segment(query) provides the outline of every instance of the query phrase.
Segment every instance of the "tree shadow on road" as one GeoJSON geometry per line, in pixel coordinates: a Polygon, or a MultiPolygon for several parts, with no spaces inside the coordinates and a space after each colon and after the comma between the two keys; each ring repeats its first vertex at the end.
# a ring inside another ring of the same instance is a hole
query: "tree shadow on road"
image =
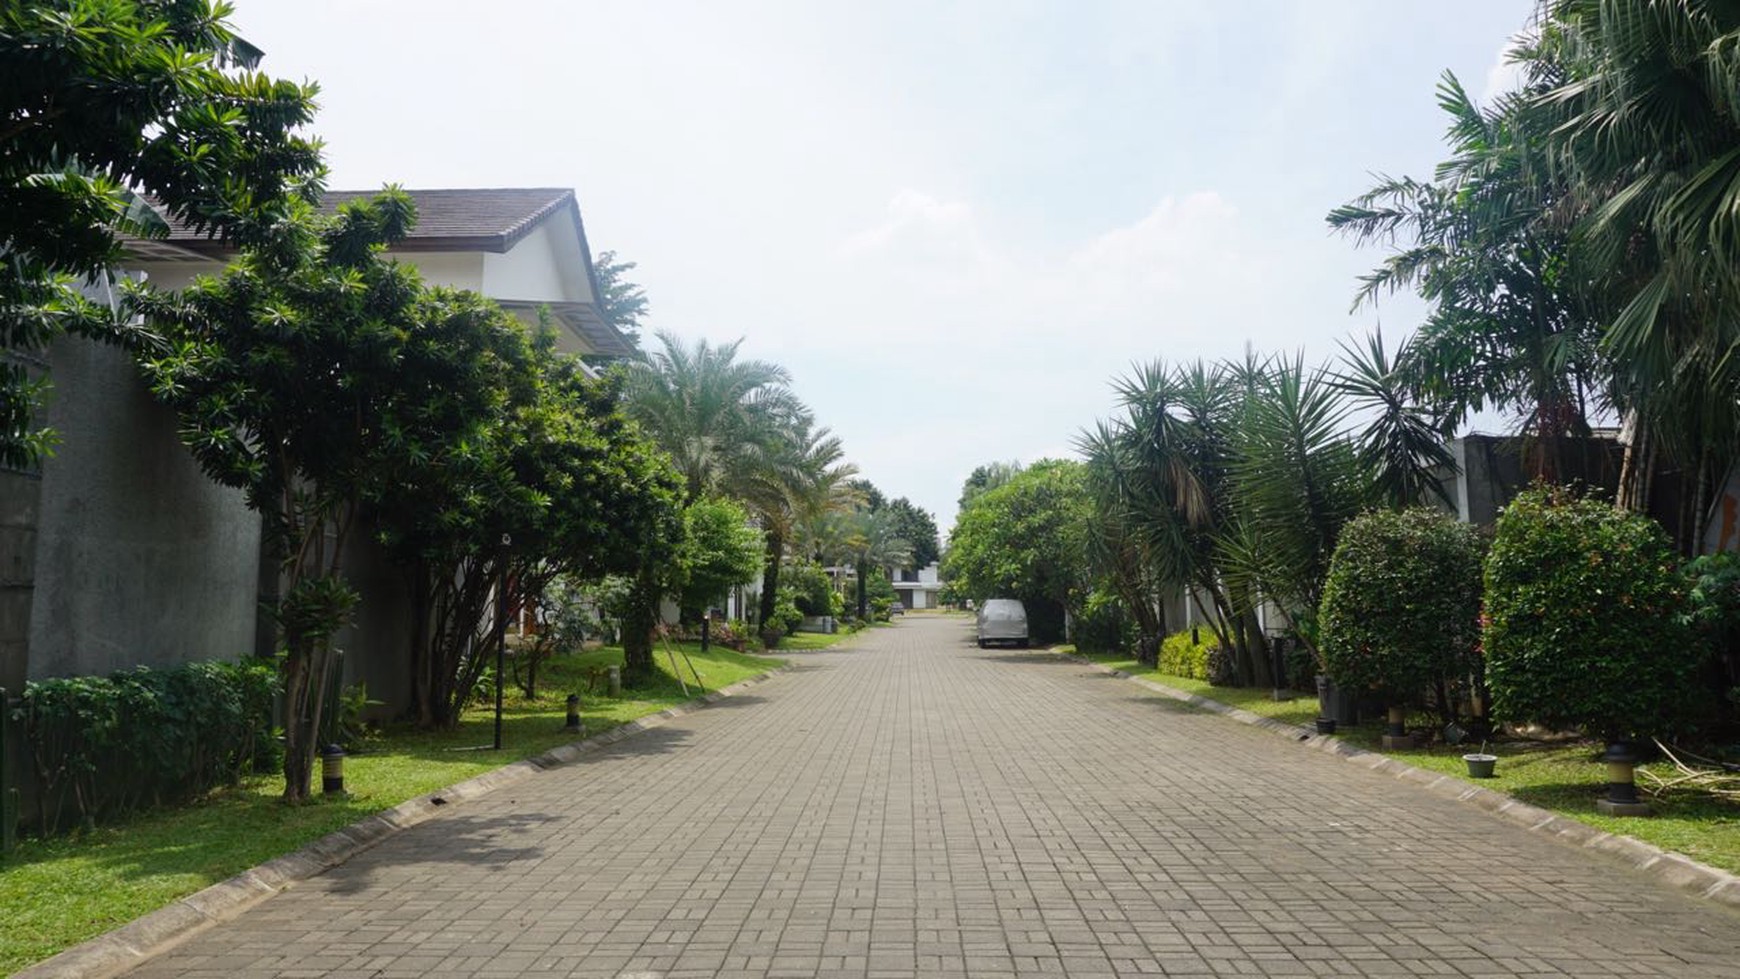
{"type": "Polygon", "coordinates": [[[718,700],[707,706],[706,710],[710,712],[730,708],[738,708],[761,705],[767,703],[766,699],[760,696],[751,694],[738,694],[718,700]]]}
{"type": "Polygon", "coordinates": [[[985,661],[994,662],[1027,665],[1043,664],[1048,665],[1056,665],[1061,661],[1058,655],[1044,650],[1032,650],[1028,651],[1013,651],[980,657],[985,661]]]}
{"type": "Polygon", "coordinates": [[[357,894],[370,886],[377,871],[384,866],[436,865],[460,865],[502,868],[513,862],[543,857],[544,847],[536,845],[518,846],[507,845],[512,837],[528,835],[547,823],[568,817],[559,813],[521,812],[491,816],[459,814],[425,823],[322,874],[326,890],[338,894],[357,894]]]}

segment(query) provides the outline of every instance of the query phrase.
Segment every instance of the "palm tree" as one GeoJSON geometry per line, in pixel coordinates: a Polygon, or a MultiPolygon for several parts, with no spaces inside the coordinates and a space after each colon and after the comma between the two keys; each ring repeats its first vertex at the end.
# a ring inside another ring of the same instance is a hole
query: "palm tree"
{"type": "Polygon", "coordinates": [[[1305,641],[1315,647],[1312,625],[1329,565],[1342,527],[1372,501],[1376,485],[1360,462],[1354,439],[1342,430],[1349,408],[1329,371],[1305,367],[1302,353],[1291,360],[1277,359],[1264,363],[1251,380],[1256,396],[1248,398],[1233,470],[1234,494],[1244,532],[1241,539],[1258,545],[1230,564],[1229,577],[1248,582],[1292,619],[1305,641]]]}
{"type": "Polygon", "coordinates": [[[1112,460],[1122,484],[1111,499],[1124,511],[1101,514],[1101,519],[1112,526],[1123,525],[1137,535],[1143,558],[1158,581],[1182,589],[1201,611],[1244,677],[1253,677],[1265,661],[1252,657],[1249,604],[1223,572],[1229,542],[1239,526],[1231,479],[1238,424],[1244,399],[1235,372],[1226,365],[1198,362],[1173,368],[1154,360],[1113,383],[1124,417],[1113,423],[1108,437],[1117,445],[1112,460]]]}
{"type": "Polygon", "coordinates": [[[780,573],[787,544],[803,522],[831,510],[846,506],[853,497],[848,482],[857,472],[856,467],[844,462],[842,442],[825,428],[816,428],[809,412],[799,406],[797,410],[771,415],[771,421],[742,455],[728,482],[733,492],[749,507],[763,530],[766,548],[759,612],[763,638],[770,649],[779,643],[780,633],[769,625],[775,610],[780,573]]]}
{"type": "Polygon", "coordinates": [[[715,347],[703,338],[690,346],[668,332],[657,333],[662,349],[630,369],[624,392],[629,412],[670,457],[685,480],[689,500],[710,492],[742,497],[731,484],[751,480],[759,446],[778,438],[780,426],[804,409],[789,389],[790,376],[784,368],[766,361],[736,359],[742,339],[715,347]]]}
{"type": "Polygon", "coordinates": [[[898,526],[893,514],[885,509],[872,510],[865,507],[854,514],[855,532],[850,541],[850,548],[857,575],[856,593],[858,618],[869,618],[867,580],[873,568],[880,574],[886,567],[909,564],[912,556],[912,544],[898,534],[898,526]]]}
{"type": "MultiPolygon", "coordinates": [[[[1165,636],[1164,591],[1187,578],[1168,561],[1183,548],[1156,548],[1140,515],[1146,511],[1170,514],[1163,503],[1137,497],[1153,485],[1136,467],[1130,446],[1120,425],[1102,420],[1075,438],[1075,446],[1085,460],[1085,481],[1090,498],[1090,522],[1084,543],[1090,573],[1112,589],[1135,623],[1137,630],[1136,659],[1147,666],[1156,665],[1159,642],[1165,636]]],[[[1165,527],[1175,527],[1176,521],[1166,520],[1165,527]]]]}
{"type": "Polygon", "coordinates": [[[1591,276],[1610,285],[1600,297],[1608,327],[1603,344],[1614,363],[1619,397],[1634,430],[1621,485],[1621,502],[1642,510],[1657,445],[1694,477],[1680,521],[1680,545],[1691,550],[1701,538],[1709,492],[1740,451],[1736,396],[1740,389],[1740,364],[1733,355],[1740,340],[1740,106],[1733,94],[1740,89],[1740,8],[1714,0],[1660,0],[1648,4],[1589,0],[1553,0],[1543,5],[1539,39],[1516,52],[1542,87],[1531,104],[1551,162],[1565,178],[1591,276]]]}
{"type": "MultiPolygon", "coordinates": [[[[1537,477],[1558,478],[1565,436],[1588,435],[1590,410],[1600,406],[1606,373],[1597,349],[1597,326],[1586,307],[1586,284],[1571,259],[1571,239],[1556,213],[1565,194],[1548,167],[1542,142],[1530,124],[1531,94],[1543,88],[1501,96],[1491,108],[1478,108],[1454,75],[1447,72],[1438,86],[1439,105],[1449,117],[1447,137],[1452,152],[1428,183],[1409,178],[1382,178],[1376,187],[1328,215],[1329,226],[1363,244],[1403,241],[1374,272],[1362,278],[1353,309],[1374,303],[1382,293],[1413,288],[1432,305],[1429,317],[1392,365],[1381,365],[1386,387],[1412,401],[1424,401],[1437,429],[1454,431],[1471,413],[1490,406],[1519,415],[1521,432],[1535,439],[1534,466],[1537,477]]],[[[1352,383],[1380,401],[1366,378],[1352,383]]],[[[1356,363],[1354,377],[1367,374],[1356,363]]]]}

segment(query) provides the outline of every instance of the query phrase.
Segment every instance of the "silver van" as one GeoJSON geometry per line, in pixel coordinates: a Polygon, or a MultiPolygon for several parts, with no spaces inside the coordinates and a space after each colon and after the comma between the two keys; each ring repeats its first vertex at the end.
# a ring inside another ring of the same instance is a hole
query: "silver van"
{"type": "Polygon", "coordinates": [[[994,642],[1012,642],[1025,649],[1029,644],[1028,620],[1024,605],[1017,599],[989,599],[979,609],[977,615],[977,644],[982,649],[994,642]]]}

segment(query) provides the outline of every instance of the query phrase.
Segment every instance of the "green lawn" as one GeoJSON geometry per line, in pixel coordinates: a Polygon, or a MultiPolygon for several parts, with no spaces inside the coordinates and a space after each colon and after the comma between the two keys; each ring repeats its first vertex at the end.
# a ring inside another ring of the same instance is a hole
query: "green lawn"
{"type": "MultiPolygon", "coordinates": [[[[256,777],[189,807],[146,813],[89,834],[46,841],[24,840],[17,854],[0,862],[0,972],[2,976],[393,805],[574,740],[563,730],[566,694],[579,691],[588,736],[698,696],[686,664],[687,697],[671,675],[669,659],[661,648],[655,655],[661,671],[652,686],[627,691],[619,701],[587,694],[586,668],[621,661],[621,650],[608,648],[554,659],[540,671],[540,700],[527,702],[512,685],[505,699],[503,751],[492,751],[493,710],[471,709],[457,731],[435,734],[393,729],[347,760],[346,781],[351,798],[290,809],[277,800],[283,784],[277,777],[256,777]]],[[[693,643],[684,645],[709,692],[781,665],[779,660],[740,654],[716,646],[704,656],[693,643]]]]}
{"type": "Polygon", "coordinates": [[[828,648],[850,639],[855,634],[842,631],[831,634],[808,632],[793,633],[782,638],[775,652],[816,650],[828,648]]]}
{"type": "MultiPolygon", "coordinates": [[[[1486,745],[1487,751],[1500,757],[1494,779],[1469,779],[1461,755],[1479,746],[1452,747],[1440,745],[1406,751],[1381,752],[1382,723],[1370,723],[1339,731],[1338,736],[1360,747],[1390,755],[1415,766],[1454,775],[1609,832],[1625,834],[1731,872],[1740,872],[1740,804],[1693,791],[1678,791],[1649,800],[1655,812],[1647,818],[1617,818],[1597,814],[1593,804],[1606,780],[1605,767],[1592,760],[1602,746],[1588,741],[1506,741],[1486,745]]],[[[1084,655],[1095,662],[1280,721],[1310,726],[1318,714],[1316,698],[1307,694],[1277,703],[1270,690],[1214,686],[1202,681],[1166,675],[1117,655],[1084,655]]],[[[1669,777],[1674,771],[1670,763],[1658,762],[1640,767],[1669,777]]],[[[1427,716],[1410,717],[1410,725],[1427,726],[1427,716]]],[[[1055,650],[1073,653],[1073,646],[1055,650]]]]}

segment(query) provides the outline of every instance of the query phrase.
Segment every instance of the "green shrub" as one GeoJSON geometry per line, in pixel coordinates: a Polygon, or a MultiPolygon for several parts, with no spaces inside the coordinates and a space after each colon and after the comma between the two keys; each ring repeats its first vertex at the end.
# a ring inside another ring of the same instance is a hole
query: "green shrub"
{"type": "Polygon", "coordinates": [[[1213,668],[1213,653],[1219,650],[1218,641],[1210,629],[1198,629],[1201,642],[1193,642],[1192,630],[1185,630],[1168,636],[1160,645],[1157,670],[1162,674],[1207,681],[1213,680],[1216,672],[1213,668]]]}
{"type": "Polygon", "coordinates": [[[1697,558],[1688,564],[1686,570],[1690,581],[1689,622],[1704,644],[1709,660],[1706,666],[1707,685],[1714,694],[1712,706],[1727,713],[1727,722],[1732,723],[1740,717],[1734,709],[1740,706],[1740,553],[1723,552],[1697,558]]]}
{"type": "Polygon", "coordinates": [[[1556,728],[1578,727],[1609,739],[1645,734],[1673,726],[1669,711],[1685,691],[1699,653],[1683,618],[1686,585],[1665,532],[1652,519],[1591,500],[1571,500],[1547,490],[1532,490],[1518,497],[1501,515],[1485,571],[1486,622],[1483,639],[1495,713],[1506,720],[1538,722],[1556,728]]]}
{"type": "Polygon", "coordinates": [[[101,677],[73,677],[28,682],[17,712],[36,779],[39,830],[48,836],[57,829],[61,811],[75,808],[87,828],[103,817],[152,805],[185,800],[282,759],[271,729],[271,710],[279,689],[278,670],[270,661],[250,660],[239,663],[196,662],[165,669],[138,668],[101,677]]]}
{"type": "Polygon", "coordinates": [[[1073,641],[1080,652],[1109,653],[1133,649],[1135,644],[1134,622],[1124,609],[1121,599],[1111,593],[1096,589],[1089,593],[1082,610],[1073,620],[1073,641]]]}
{"type": "Polygon", "coordinates": [[[792,565],[782,573],[782,585],[790,585],[795,607],[805,616],[836,616],[842,610],[843,602],[827,572],[813,562],[803,562],[792,565]]]}
{"type": "Polygon", "coordinates": [[[1396,706],[1416,701],[1427,688],[1466,676],[1475,668],[1482,583],[1482,545],[1476,530],[1435,509],[1369,512],[1349,522],[1342,531],[1330,564],[1319,615],[1319,642],[1326,672],[1343,690],[1374,693],[1396,706]]]}
{"type": "Polygon", "coordinates": [[[777,627],[781,636],[795,632],[802,622],[805,614],[797,607],[795,594],[793,590],[782,584],[778,591],[771,622],[764,624],[777,627]]]}

